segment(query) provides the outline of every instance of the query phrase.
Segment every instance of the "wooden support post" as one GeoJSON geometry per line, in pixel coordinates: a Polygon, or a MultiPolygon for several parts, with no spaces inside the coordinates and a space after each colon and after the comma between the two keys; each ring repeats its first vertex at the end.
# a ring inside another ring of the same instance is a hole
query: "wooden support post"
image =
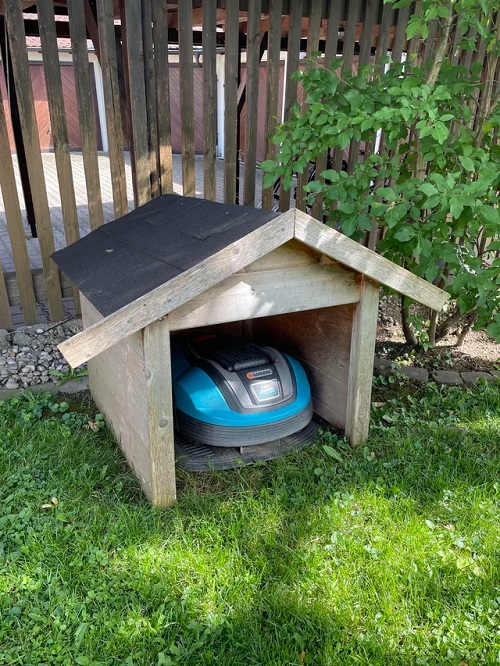
{"type": "Polygon", "coordinates": [[[156,506],[162,508],[170,506],[175,502],[176,494],[174,440],[174,424],[172,392],[170,346],[170,334],[168,322],[168,316],[151,324],[144,329],[144,352],[149,435],[149,452],[151,476],[150,491],[151,495],[150,500],[156,506]]]}
{"type": "Polygon", "coordinates": [[[182,166],[183,192],[184,196],[196,196],[195,177],[195,141],[194,118],[194,80],[193,67],[192,2],[183,2],[178,5],[179,25],[179,43],[180,59],[179,64],[180,86],[181,119],[182,139],[182,166]]]}
{"type": "Polygon", "coordinates": [[[368,436],[373,372],[373,362],[375,345],[379,295],[379,286],[363,277],[361,288],[361,296],[355,312],[352,330],[348,390],[346,425],[345,431],[351,446],[355,447],[365,442],[368,436]]]}
{"type": "Polygon", "coordinates": [[[204,87],[204,192],[205,198],[215,201],[217,197],[216,186],[216,158],[217,136],[217,86],[216,63],[216,28],[217,6],[216,0],[206,0],[203,4],[203,65],[204,87]]]}

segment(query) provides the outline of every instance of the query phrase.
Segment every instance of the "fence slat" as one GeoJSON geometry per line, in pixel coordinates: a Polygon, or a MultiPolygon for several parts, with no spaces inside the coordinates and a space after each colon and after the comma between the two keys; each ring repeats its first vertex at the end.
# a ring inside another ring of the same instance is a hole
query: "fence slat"
{"type": "Polygon", "coordinates": [[[104,223],[97,153],[97,132],[93,104],[93,98],[89,70],[85,17],[83,3],[79,0],[72,0],[68,5],[68,10],[77,101],[82,147],[82,153],[87,190],[90,228],[95,229],[104,223]]]}
{"type": "Polygon", "coordinates": [[[350,0],[347,4],[348,13],[345,28],[343,46],[343,53],[344,65],[343,70],[346,72],[351,72],[353,64],[356,33],[361,4],[360,0],[350,0]]]}
{"type": "Polygon", "coordinates": [[[145,100],[145,86],[143,62],[143,52],[141,7],[137,0],[125,0],[124,11],[125,19],[126,59],[130,94],[129,98],[130,102],[133,146],[133,158],[135,165],[135,170],[137,205],[141,205],[151,200],[150,167],[147,122],[147,116],[145,100]]]}
{"type": "Polygon", "coordinates": [[[152,0],[153,35],[154,49],[154,62],[156,78],[157,118],[159,154],[159,173],[161,193],[164,194],[173,192],[172,154],[171,133],[170,91],[169,80],[168,41],[168,30],[167,3],[163,0],[152,0]]]}
{"type": "Polygon", "coordinates": [[[55,249],[41,153],[35,111],[34,100],[26,46],[26,39],[21,4],[16,2],[5,3],[5,12],[12,58],[13,71],[19,106],[19,113],[22,130],[36,221],[42,263],[47,286],[47,296],[51,318],[55,321],[64,319],[64,314],[58,270],[51,257],[55,249]]]}
{"type": "Polygon", "coordinates": [[[217,6],[216,0],[205,0],[202,7],[203,13],[203,36],[202,40],[203,48],[204,109],[204,198],[216,201],[216,155],[217,133],[217,86],[216,63],[216,28],[217,6]]]}
{"type": "MultiPolygon", "coordinates": [[[[311,3],[310,10],[308,33],[307,42],[306,57],[309,61],[313,52],[318,50],[321,20],[322,14],[322,3],[311,3]]],[[[304,186],[308,183],[308,166],[302,174],[297,174],[296,195],[296,200],[295,204],[298,209],[306,211],[304,186]]],[[[302,108],[304,111],[305,105],[305,94],[302,108]]]]}
{"type": "MultiPolygon", "coordinates": [[[[78,240],[80,236],[74,185],[65,112],[54,12],[53,0],[38,0],[37,9],[46,87],[54,149],[66,243],[70,245],[78,240]]],[[[73,291],[73,295],[76,312],[80,314],[79,290],[75,287],[73,291]]]]}
{"type": "MultiPolygon", "coordinates": [[[[300,50],[302,10],[302,0],[290,0],[290,24],[288,38],[288,44],[285,89],[284,116],[284,120],[289,119],[291,107],[297,100],[297,93],[298,83],[290,76],[298,69],[300,50]]],[[[290,208],[290,191],[285,192],[282,181],[280,185],[279,202],[279,209],[282,213],[290,208]]]]}
{"type": "Polygon", "coordinates": [[[0,269],[1,273],[0,278],[0,327],[7,330],[12,330],[13,326],[10,307],[9,300],[6,283],[5,276],[2,263],[0,261],[0,269]]]}
{"type": "Polygon", "coordinates": [[[384,72],[385,65],[382,63],[382,59],[386,54],[388,49],[389,43],[391,26],[393,25],[394,11],[392,4],[386,2],[383,7],[379,33],[376,49],[375,60],[376,65],[381,66],[377,68],[377,75],[384,72]]]}
{"type": "MultiPolygon", "coordinates": [[[[7,225],[16,273],[18,281],[20,300],[22,307],[25,324],[35,324],[38,320],[35,296],[26,241],[12,160],[11,152],[1,90],[0,91],[0,185],[2,192],[7,225]]],[[[4,307],[0,296],[0,304],[4,307]]],[[[9,303],[7,299],[7,307],[9,303]]]]}
{"type": "MultiPolygon", "coordinates": [[[[330,0],[329,5],[326,42],[325,45],[325,66],[330,67],[337,55],[338,47],[338,35],[340,18],[344,10],[344,0],[330,0]]],[[[323,220],[323,201],[321,196],[316,196],[312,208],[312,216],[319,220],[323,220]]],[[[327,167],[328,161],[328,153],[325,153],[318,157],[316,164],[316,179],[323,180],[320,175],[327,167]]],[[[342,155],[340,151],[336,151],[338,155],[337,160],[338,165],[337,169],[340,170],[342,163],[342,155]]],[[[335,154],[332,161],[335,166],[335,154]]]]}
{"type": "MultiPolygon", "coordinates": [[[[276,153],[276,147],[272,142],[272,138],[275,132],[277,124],[277,118],[279,114],[278,107],[279,83],[280,55],[281,30],[282,16],[282,0],[270,0],[269,9],[269,29],[267,63],[267,79],[266,136],[265,159],[269,160],[274,158],[276,153]]],[[[263,208],[271,210],[273,206],[274,190],[273,186],[263,189],[262,204],[263,208]]]]}
{"type": "Polygon", "coordinates": [[[402,59],[402,54],[406,44],[406,30],[410,13],[410,8],[406,6],[398,9],[398,15],[395,35],[392,48],[392,61],[395,63],[400,63],[402,59]]]}
{"type": "Polygon", "coordinates": [[[151,195],[153,198],[158,196],[160,192],[158,161],[158,142],[157,119],[156,82],[153,54],[152,13],[151,0],[142,0],[142,18],[144,61],[144,70],[148,134],[150,167],[151,195]]]}
{"type": "Polygon", "coordinates": [[[236,181],[238,165],[237,144],[238,118],[238,105],[237,96],[239,72],[238,42],[239,38],[239,2],[234,2],[226,3],[225,63],[225,86],[224,103],[225,107],[224,136],[224,199],[226,203],[237,203],[236,181]]]}
{"type": "Polygon", "coordinates": [[[192,1],[178,3],[179,33],[179,46],[180,56],[179,65],[181,117],[183,195],[188,196],[195,196],[195,145],[194,122],[194,86],[193,63],[193,43],[192,28],[193,18],[192,1]]]}
{"type": "Polygon", "coordinates": [[[112,0],[97,0],[98,22],[101,50],[101,63],[103,82],[104,97],[110,167],[113,186],[113,197],[115,217],[119,218],[128,212],[128,205],[122,125],[121,117],[116,46],[115,42],[113,4],[112,0]]]}
{"type": "Polygon", "coordinates": [[[255,202],[257,139],[258,102],[259,78],[260,46],[261,0],[249,0],[248,5],[247,51],[246,74],[247,72],[246,96],[245,156],[244,187],[243,205],[254,206],[255,202]]]}

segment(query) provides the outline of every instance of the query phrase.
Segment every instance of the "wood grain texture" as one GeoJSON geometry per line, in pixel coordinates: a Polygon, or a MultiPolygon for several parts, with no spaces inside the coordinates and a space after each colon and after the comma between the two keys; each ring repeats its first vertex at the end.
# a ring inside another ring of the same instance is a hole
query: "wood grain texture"
{"type": "Polygon", "coordinates": [[[178,4],[179,36],[179,43],[180,55],[179,66],[181,83],[180,88],[182,141],[182,163],[183,195],[188,196],[195,196],[195,142],[194,119],[194,87],[193,64],[192,3],[187,1],[178,4]]]}
{"type": "MultiPolygon", "coordinates": [[[[280,114],[278,107],[279,85],[280,55],[282,0],[270,0],[269,9],[269,24],[267,70],[266,136],[265,153],[265,160],[269,160],[275,157],[277,147],[272,142],[272,138],[275,132],[280,114]]],[[[262,205],[264,209],[272,210],[273,202],[273,186],[263,189],[262,200],[262,205]]]]}
{"type": "MultiPolygon", "coordinates": [[[[146,378],[144,368],[144,357],[139,358],[136,351],[142,338],[142,331],[137,332],[89,362],[89,384],[93,399],[106,420],[127,460],[137,476],[146,495],[152,498],[151,469],[149,455],[149,429],[148,410],[146,402],[146,378]]],[[[82,313],[84,328],[90,327],[102,319],[100,313],[82,296],[82,313]]]]}
{"type": "Polygon", "coordinates": [[[128,212],[127,186],[126,181],[120,95],[118,76],[117,54],[115,41],[114,28],[113,0],[97,0],[98,24],[101,48],[100,62],[102,71],[106,122],[108,139],[108,147],[111,175],[113,183],[113,198],[115,217],[119,218],[128,212]]]}
{"type": "Polygon", "coordinates": [[[379,283],[389,287],[433,309],[440,310],[450,297],[447,293],[354,241],[326,226],[301,211],[296,211],[295,220],[295,237],[315,249],[322,252],[331,258],[363,274],[379,283]]]}
{"type": "MultiPolygon", "coordinates": [[[[0,184],[4,205],[7,226],[13,257],[19,297],[19,301],[22,306],[24,322],[28,324],[35,324],[38,320],[34,288],[27,249],[27,246],[12,160],[5,114],[4,106],[0,89],[0,184]]],[[[7,299],[4,307],[9,307],[9,296],[7,292],[3,297],[7,299]]]]}
{"type": "Polygon", "coordinates": [[[338,307],[330,307],[254,320],[253,324],[254,340],[263,343],[274,344],[300,361],[306,372],[311,388],[314,409],[320,416],[336,426],[344,428],[346,421],[351,333],[354,305],[345,305],[338,307]]]}
{"type": "MultiPolygon", "coordinates": [[[[51,132],[53,141],[66,243],[69,245],[77,241],[80,237],[74,185],[72,170],[62,82],[53,5],[52,0],[40,0],[37,4],[40,35],[44,68],[44,73],[50,118],[51,132]]],[[[74,286],[73,297],[77,313],[79,310],[79,290],[74,286]]]]}
{"type": "Polygon", "coordinates": [[[346,434],[352,446],[357,446],[365,442],[368,437],[371,402],[372,378],[378,313],[379,293],[379,286],[364,279],[362,287],[360,301],[356,308],[352,330],[347,409],[346,422],[346,434]]]}
{"type": "Polygon", "coordinates": [[[5,276],[1,262],[0,263],[0,327],[7,330],[12,330],[13,328],[11,313],[8,297],[7,289],[6,285],[5,276]]]}
{"type": "Polygon", "coordinates": [[[348,10],[343,42],[343,61],[344,59],[343,71],[351,72],[353,64],[356,35],[356,31],[359,17],[361,4],[361,0],[349,0],[347,3],[347,10],[348,10]]]}
{"type": "Polygon", "coordinates": [[[80,127],[83,159],[87,193],[90,226],[93,231],[104,223],[97,151],[97,130],[94,109],[87,48],[87,38],[84,7],[81,1],[74,0],[68,4],[68,10],[71,38],[73,66],[74,67],[77,102],[80,127]]]}
{"type": "Polygon", "coordinates": [[[321,260],[322,255],[299,241],[293,239],[250,264],[244,269],[244,273],[253,272],[292,268],[318,264],[321,260]]]}
{"type": "MultiPolygon", "coordinates": [[[[292,78],[292,74],[297,71],[299,64],[301,30],[302,8],[302,0],[290,0],[290,27],[288,39],[288,44],[286,74],[284,110],[284,121],[289,119],[292,105],[297,101],[297,91],[298,85],[296,80],[292,78]]],[[[290,208],[290,191],[284,191],[283,182],[281,182],[279,194],[279,210],[283,212],[290,208]]]]}
{"type": "Polygon", "coordinates": [[[217,122],[217,86],[216,63],[216,28],[217,6],[216,0],[205,0],[202,5],[203,15],[203,56],[204,126],[204,198],[216,201],[216,176],[217,122]]]}
{"type": "Polygon", "coordinates": [[[246,117],[245,140],[245,158],[243,204],[250,206],[255,206],[256,165],[257,151],[258,92],[259,88],[260,36],[261,10],[261,0],[249,0],[247,9],[248,15],[247,33],[246,92],[246,117]]]}
{"type": "Polygon", "coordinates": [[[136,188],[138,205],[144,204],[151,199],[150,164],[147,117],[145,98],[144,56],[142,34],[141,4],[135,0],[125,0],[126,34],[126,52],[128,75],[130,90],[130,101],[132,124],[133,152],[133,158],[135,166],[136,188]]]}
{"type": "Polygon", "coordinates": [[[284,269],[260,271],[255,273],[244,273],[228,277],[220,284],[206,291],[171,313],[169,317],[171,330],[176,330],[238,320],[245,320],[336,305],[358,302],[359,296],[359,282],[357,274],[353,273],[338,265],[323,265],[319,264],[284,269]]]}
{"type": "Polygon", "coordinates": [[[119,341],[179,307],[183,304],[289,240],[293,237],[294,218],[292,211],[273,220],[176,277],[128,305],[115,312],[102,321],[62,344],[59,348],[70,364],[75,367],[87,361],[119,341]]]}
{"type": "Polygon", "coordinates": [[[152,0],[141,0],[144,64],[145,96],[147,116],[148,140],[150,168],[151,196],[156,198],[160,193],[158,154],[157,106],[156,93],[156,76],[154,64],[152,22],[152,0]]]}
{"type": "Polygon", "coordinates": [[[171,364],[170,351],[170,335],[167,316],[161,320],[153,322],[144,329],[144,356],[146,383],[146,398],[148,409],[149,433],[149,460],[151,468],[151,495],[150,499],[155,506],[162,508],[169,507],[175,502],[176,493],[174,439],[174,416],[172,392],[171,364]]]}
{"type": "Polygon", "coordinates": [[[167,3],[163,0],[152,0],[153,36],[154,60],[156,79],[157,115],[159,158],[159,170],[161,194],[173,193],[172,151],[171,130],[171,109],[169,75],[168,44],[168,12],[167,3]]]}
{"type": "Polygon", "coordinates": [[[225,58],[225,76],[224,99],[225,112],[224,133],[224,202],[229,203],[237,203],[236,179],[238,166],[237,144],[238,110],[237,94],[239,75],[238,43],[239,37],[239,3],[229,2],[226,6],[225,58]]]}
{"type": "Polygon", "coordinates": [[[12,58],[12,66],[19,108],[19,114],[27,162],[28,171],[43,269],[47,287],[47,294],[51,318],[56,322],[65,318],[61,295],[61,290],[57,268],[51,257],[54,251],[54,242],[42,161],[28,59],[22,11],[20,3],[13,1],[5,3],[5,15],[12,58]]]}

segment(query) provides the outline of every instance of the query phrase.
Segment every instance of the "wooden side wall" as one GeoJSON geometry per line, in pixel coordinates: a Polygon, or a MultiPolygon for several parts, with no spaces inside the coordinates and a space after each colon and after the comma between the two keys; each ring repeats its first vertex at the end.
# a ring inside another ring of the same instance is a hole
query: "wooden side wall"
{"type": "Polygon", "coordinates": [[[257,342],[272,344],[293,356],[303,364],[311,386],[314,411],[323,418],[334,425],[344,429],[346,424],[349,384],[349,369],[352,329],[355,305],[351,304],[258,319],[253,322],[253,339],[257,342]]]}
{"type": "MultiPolygon", "coordinates": [[[[149,423],[144,356],[143,332],[140,331],[102,353],[88,363],[89,371],[89,383],[92,396],[115,436],[127,460],[138,478],[145,493],[150,499],[153,495],[153,488],[149,446],[149,423]]],[[[85,328],[102,319],[100,314],[85,298],[81,296],[82,315],[85,328]]]]}

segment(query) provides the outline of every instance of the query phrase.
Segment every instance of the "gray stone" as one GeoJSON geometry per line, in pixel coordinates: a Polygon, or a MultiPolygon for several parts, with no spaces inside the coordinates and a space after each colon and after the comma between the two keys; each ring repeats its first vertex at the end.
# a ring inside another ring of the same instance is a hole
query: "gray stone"
{"type": "Polygon", "coordinates": [[[406,376],[410,379],[414,381],[423,382],[427,383],[429,378],[428,371],[423,368],[416,367],[412,366],[402,366],[396,369],[396,373],[406,376]]]}
{"type": "Polygon", "coordinates": [[[447,371],[439,370],[432,373],[432,378],[435,382],[443,384],[452,385],[463,385],[463,380],[459,372],[451,371],[447,371]]]}
{"type": "Polygon", "coordinates": [[[15,345],[17,345],[21,347],[28,346],[26,347],[31,347],[32,341],[32,336],[28,335],[27,333],[21,332],[16,332],[13,337],[13,341],[15,345]]]}
{"type": "Polygon", "coordinates": [[[5,329],[0,329],[0,350],[6,350],[10,348],[10,336],[7,330],[5,329]]]}
{"type": "Polygon", "coordinates": [[[470,372],[462,372],[461,375],[463,380],[465,384],[471,385],[476,384],[479,379],[484,379],[488,381],[494,381],[495,378],[494,375],[488,372],[480,371],[472,371],[470,372]]]}
{"type": "Polygon", "coordinates": [[[0,357],[0,366],[4,366],[6,365],[6,361],[5,357],[0,357]]]}
{"type": "Polygon", "coordinates": [[[500,371],[495,370],[491,370],[490,372],[493,376],[493,377],[497,379],[500,378],[500,371]]]}
{"type": "Polygon", "coordinates": [[[13,389],[18,389],[19,387],[19,383],[16,381],[11,377],[12,378],[9,378],[5,386],[7,390],[8,389],[10,390],[13,389]]]}
{"type": "Polygon", "coordinates": [[[397,364],[392,361],[389,359],[385,359],[375,358],[374,361],[374,370],[382,371],[385,370],[389,370],[393,368],[393,367],[397,367],[397,364]]]}

